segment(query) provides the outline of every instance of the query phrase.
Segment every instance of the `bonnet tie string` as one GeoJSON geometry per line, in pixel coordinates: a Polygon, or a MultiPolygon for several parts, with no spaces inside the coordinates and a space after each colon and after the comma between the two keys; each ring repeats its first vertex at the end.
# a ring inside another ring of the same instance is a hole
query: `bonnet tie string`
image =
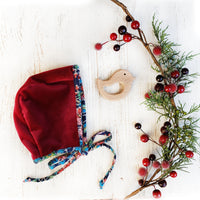
{"type": "MultiPolygon", "coordinates": [[[[112,147],[107,144],[106,143],[110,141],[112,138],[112,136],[110,132],[106,131],[101,131],[99,132],[98,132],[89,139],[89,141],[84,144],[83,144],[82,148],[80,147],[78,147],[70,148],[67,153],[60,155],[56,157],[49,161],[48,165],[50,169],[54,169],[56,167],[60,165],[64,165],[64,166],[50,175],[42,178],[35,178],[29,177],[24,180],[24,182],[40,182],[51,179],[52,178],[59,174],[63,171],[68,167],[82,155],[86,155],[91,151],[96,149],[100,147],[105,147],[109,149],[110,149],[113,154],[113,158],[111,166],[103,178],[99,181],[99,185],[102,190],[103,186],[112,170],[116,161],[116,155],[112,147]],[[99,141],[95,142],[94,141],[97,136],[105,136],[107,137],[99,141]]],[[[57,155],[61,153],[59,151],[57,154],[55,152],[54,155],[57,155]]]]}

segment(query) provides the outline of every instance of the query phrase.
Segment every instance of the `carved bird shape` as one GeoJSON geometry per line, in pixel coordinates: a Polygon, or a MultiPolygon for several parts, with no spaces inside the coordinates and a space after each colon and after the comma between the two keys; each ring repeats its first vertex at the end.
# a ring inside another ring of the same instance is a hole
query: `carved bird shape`
{"type": "Polygon", "coordinates": [[[111,100],[118,100],[126,96],[129,92],[132,86],[132,83],[134,79],[135,79],[129,71],[124,69],[122,69],[115,71],[110,77],[110,78],[106,80],[102,80],[98,78],[96,81],[99,92],[104,98],[111,100]],[[104,87],[110,86],[116,83],[119,83],[120,87],[119,91],[116,93],[109,93],[104,90],[106,88],[104,87]]]}

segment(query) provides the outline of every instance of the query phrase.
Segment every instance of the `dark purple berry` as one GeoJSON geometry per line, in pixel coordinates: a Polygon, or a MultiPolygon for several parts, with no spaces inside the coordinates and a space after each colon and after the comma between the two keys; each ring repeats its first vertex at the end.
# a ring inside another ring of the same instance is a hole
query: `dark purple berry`
{"type": "Polygon", "coordinates": [[[144,181],[145,180],[141,179],[139,181],[138,179],[138,183],[141,187],[143,185],[144,181]]]}
{"type": "Polygon", "coordinates": [[[164,124],[164,127],[168,128],[166,127],[170,128],[171,127],[171,123],[168,121],[167,120],[164,124]]]}
{"type": "Polygon", "coordinates": [[[159,92],[163,92],[164,90],[164,85],[160,83],[158,83],[156,84],[154,90],[155,88],[155,91],[159,92]]]}
{"type": "Polygon", "coordinates": [[[166,127],[164,125],[163,128],[162,126],[160,130],[161,132],[161,133],[165,135],[166,134],[168,134],[168,131],[166,127]]]}
{"type": "Polygon", "coordinates": [[[158,185],[161,187],[166,187],[167,185],[167,184],[166,180],[162,180],[158,182],[158,185]]]}
{"type": "Polygon", "coordinates": [[[120,49],[120,45],[116,44],[115,46],[114,44],[114,48],[113,46],[114,51],[119,51],[120,49]]]}
{"type": "Polygon", "coordinates": [[[183,75],[187,75],[189,72],[188,68],[183,68],[181,71],[183,75]]]}
{"type": "Polygon", "coordinates": [[[127,30],[126,26],[123,25],[118,28],[118,32],[120,35],[124,35],[127,31],[127,30]]]}
{"type": "Polygon", "coordinates": [[[141,129],[142,125],[140,123],[136,123],[135,126],[136,129],[141,129]]]}
{"type": "Polygon", "coordinates": [[[162,82],[164,78],[162,75],[158,75],[157,74],[156,79],[158,82],[162,82]]]}
{"type": "Polygon", "coordinates": [[[132,20],[130,16],[128,14],[126,17],[126,21],[129,22],[133,21],[132,20]]]}
{"type": "Polygon", "coordinates": [[[150,154],[149,156],[149,160],[152,161],[153,161],[157,158],[156,157],[154,154],[150,154]]]}

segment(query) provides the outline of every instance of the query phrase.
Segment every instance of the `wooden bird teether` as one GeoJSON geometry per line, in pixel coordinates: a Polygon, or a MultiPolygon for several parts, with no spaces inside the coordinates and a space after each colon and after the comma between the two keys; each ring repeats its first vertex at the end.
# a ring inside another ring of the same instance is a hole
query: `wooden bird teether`
{"type": "Polygon", "coordinates": [[[135,79],[129,71],[124,69],[120,69],[120,70],[115,71],[111,76],[110,78],[106,80],[102,80],[98,78],[96,81],[97,83],[97,87],[99,91],[100,94],[105,98],[109,100],[118,100],[126,96],[130,90],[132,85],[133,80],[135,79]],[[120,84],[120,88],[118,92],[116,93],[109,93],[104,90],[104,87],[109,86],[115,83],[119,83],[120,84]]]}

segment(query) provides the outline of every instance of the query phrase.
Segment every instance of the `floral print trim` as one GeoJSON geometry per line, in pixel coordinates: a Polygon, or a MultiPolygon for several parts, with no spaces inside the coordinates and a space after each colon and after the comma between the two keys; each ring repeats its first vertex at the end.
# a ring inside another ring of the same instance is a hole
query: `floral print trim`
{"type": "Polygon", "coordinates": [[[48,180],[59,174],[63,171],[75,161],[82,155],[86,155],[92,150],[96,149],[100,147],[105,147],[109,149],[110,149],[113,154],[113,160],[110,168],[107,172],[105,176],[100,180],[99,185],[102,190],[103,186],[112,170],[116,161],[116,155],[112,147],[107,144],[106,143],[110,141],[112,137],[111,133],[107,131],[102,131],[98,132],[95,134],[87,141],[86,127],[86,114],[85,101],[82,83],[80,75],[79,67],[75,64],[72,69],[74,78],[76,105],[77,125],[80,144],[80,147],[72,147],[55,151],[50,154],[34,160],[35,163],[37,163],[44,160],[45,159],[55,156],[52,160],[49,161],[48,165],[50,169],[54,169],[56,167],[60,165],[65,165],[50,175],[42,178],[33,178],[29,177],[24,180],[24,182],[41,182],[47,180],[48,180]],[[102,136],[106,136],[105,139],[95,142],[94,143],[95,138],[100,135],[102,136]]]}
{"type": "Polygon", "coordinates": [[[33,160],[36,164],[42,161],[51,157],[60,155],[64,154],[68,154],[73,151],[76,150],[80,149],[80,147],[68,147],[70,148],[60,149],[56,151],[53,151],[53,152],[49,154],[39,158],[33,160]]]}
{"type": "Polygon", "coordinates": [[[87,139],[86,132],[86,116],[85,99],[83,89],[82,80],[81,80],[79,67],[76,64],[72,69],[74,77],[75,94],[76,102],[76,106],[77,122],[78,134],[79,136],[80,146],[83,146],[85,142],[86,144],[87,139]]]}

